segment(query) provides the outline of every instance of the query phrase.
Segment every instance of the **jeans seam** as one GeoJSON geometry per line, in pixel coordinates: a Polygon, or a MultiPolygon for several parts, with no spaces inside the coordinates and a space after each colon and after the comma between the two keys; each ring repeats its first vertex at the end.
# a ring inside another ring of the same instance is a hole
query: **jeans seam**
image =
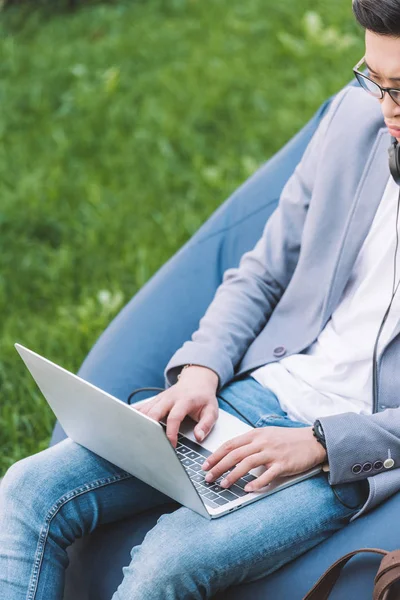
{"type": "MultiPolygon", "coordinates": [[[[308,529],[305,534],[299,535],[289,544],[282,544],[270,549],[270,554],[272,555],[279,551],[283,549],[289,549],[301,542],[308,540],[307,534],[314,531],[312,529],[308,529]]],[[[226,569],[225,575],[229,575],[233,571],[243,566],[239,563],[232,568],[231,566],[227,571],[226,569]]],[[[252,568],[257,565],[264,561],[266,557],[265,556],[254,562],[252,562],[251,566],[252,568]]],[[[331,519],[327,519],[322,522],[321,526],[323,527],[328,524],[331,523],[331,519]]],[[[355,511],[354,509],[351,513],[342,517],[346,519],[352,516],[355,511]]],[[[270,576],[271,572],[265,574],[264,577],[270,576]]],[[[240,582],[245,583],[246,581],[240,582]]],[[[303,551],[306,552],[307,550],[303,551]]]]}
{"type": "Polygon", "coordinates": [[[46,543],[51,522],[54,517],[61,508],[65,504],[70,500],[79,496],[88,491],[100,488],[120,480],[127,479],[133,475],[127,473],[122,474],[96,480],[92,482],[84,484],[65,494],[54,504],[48,512],[45,519],[45,523],[40,532],[32,571],[31,579],[28,590],[27,600],[34,600],[36,595],[40,569],[42,564],[43,556],[43,551],[46,543]]]}

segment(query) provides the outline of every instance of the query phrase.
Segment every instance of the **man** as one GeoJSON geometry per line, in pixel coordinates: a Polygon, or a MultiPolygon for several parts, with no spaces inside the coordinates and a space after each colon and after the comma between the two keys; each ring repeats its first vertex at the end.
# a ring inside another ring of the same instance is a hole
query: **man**
{"type": "MultiPolygon", "coordinates": [[[[400,416],[397,397],[400,381],[396,360],[399,328],[394,310],[380,327],[391,295],[393,255],[396,241],[396,202],[400,189],[389,174],[387,154],[391,134],[400,136],[400,92],[384,89],[400,87],[400,0],[353,0],[354,15],[366,30],[366,59],[370,76],[357,75],[368,94],[359,88],[347,88],[336,96],[285,189],[255,248],[243,255],[238,268],[225,271],[224,279],[193,337],[174,354],[165,370],[167,389],[137,409],[157,420],[166,418],[168,438],[175,447],[180,423],[187,414],[198,422],[194,432],[200,441],[212,430],[220,407],[251,421],[256,428],[218,448],[207,461],[211,482],[228,471],[227,487],[250,469],[263,464],[268,468],[252,483],[255,491],[282,474],[295,474],[327,461],[330,470],[273,494],[221,518],[208,521],[184,506],[162,516],[140,544],[132,549],[130,566],[123,568],[123,580],[111,600],[172,600],[210,598],[220,589],[265,576],[318,543],[400,489],[400,416]],[[381,334],[375,381],[373,357],[378,330],[381,334]]],[[[0,488],[0,597],[9,600],[62,600],[67,547],[76,538],[102,525],[171,501],[167,496],[68,439],[16,463],[9,469],[0,488]]]]}

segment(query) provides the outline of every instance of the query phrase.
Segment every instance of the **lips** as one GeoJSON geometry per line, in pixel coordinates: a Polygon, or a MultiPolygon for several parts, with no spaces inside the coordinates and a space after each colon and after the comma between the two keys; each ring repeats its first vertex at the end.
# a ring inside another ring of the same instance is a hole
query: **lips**
{"type": "Polygon", "coordinates": [[[397,127],[386,123],[387,127],[392,130],[400,133],[400,127],[397,127]]]}

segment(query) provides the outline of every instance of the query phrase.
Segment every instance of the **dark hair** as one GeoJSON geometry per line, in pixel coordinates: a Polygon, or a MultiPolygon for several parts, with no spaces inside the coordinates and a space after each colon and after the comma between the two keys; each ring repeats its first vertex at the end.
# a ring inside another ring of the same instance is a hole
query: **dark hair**
{"type": "Polygon", "coordinates": [[[352,6],[353,12],[357,20],[362,27],[378,34],[396,37],[400,37],[400,0],[353,0],[352,6]]]}

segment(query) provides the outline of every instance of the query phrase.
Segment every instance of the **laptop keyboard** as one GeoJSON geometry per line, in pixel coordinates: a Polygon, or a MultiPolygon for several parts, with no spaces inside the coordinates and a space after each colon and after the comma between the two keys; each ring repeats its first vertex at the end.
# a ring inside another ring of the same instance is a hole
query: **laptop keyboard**
{"type": "MultiPolygon", "coordinates": [[[[202,446],[179,433],[175,451],[178,457],[201,497],[204,503],[208,506],[214,508],[224,505],[250,493],[243,489],[248,482],[257,478],[253,475],[248,473],[229,486],[229,488],[223,488],[218,485],[226,475],[233,470],[233,468],[228,470],[213,482],[206,482],[205,477],[208,471],[203,471],[201,466],[212,453],[202,446]]],[[[161,422],[165,430],[166,426],[161,422]]]]}

